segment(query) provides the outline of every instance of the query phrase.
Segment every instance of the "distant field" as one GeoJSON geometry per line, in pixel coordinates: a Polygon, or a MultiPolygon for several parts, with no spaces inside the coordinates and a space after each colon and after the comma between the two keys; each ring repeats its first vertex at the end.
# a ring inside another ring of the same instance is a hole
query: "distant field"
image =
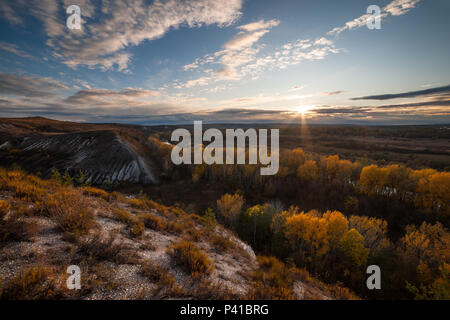
{"type": "MultiPolygon", "coordinates": [[[[212,127],[223,128],[249,128],[253,127],[270,128],[280,128],[280,148],[291,149],[300,147],[307,151],[324,155],[337,154],[342,158],[352,160],[359,160],[365,163],[376,163],[382,165],[393,163],[401,163],[415,169],[427,167],[450,172],[450,125],[426,126],[358,126],[315,125],[302,128],[300,125],[246,125],[204,125],[204,128],[212,127]]],[[[150,128],[160,133],[162,138],[170,140],[170,133],[178,126],[158,126],[150,128]]],[[[191,129],[192,125],[184,127],[191,129]]]]}

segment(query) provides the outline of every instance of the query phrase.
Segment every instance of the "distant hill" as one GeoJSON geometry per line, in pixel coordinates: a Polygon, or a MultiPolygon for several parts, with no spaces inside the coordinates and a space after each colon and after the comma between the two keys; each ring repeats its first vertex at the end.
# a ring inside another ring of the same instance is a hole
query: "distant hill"
{"type": "Polygon", "coordinates": [[[74,176],[81,170],[87,177],[89,182],[96,184],[127,182],[149,184],[158,183],[158,171],[145,145],[146,136],[142,130],[135,126],[100,124],[87,124],[55,120],[40,117],[13,119],[0,118],[0,165],[8,167],[16,164],[31,172],[39,172],[48,177],[52,170],[67,171],[74,176]]]}

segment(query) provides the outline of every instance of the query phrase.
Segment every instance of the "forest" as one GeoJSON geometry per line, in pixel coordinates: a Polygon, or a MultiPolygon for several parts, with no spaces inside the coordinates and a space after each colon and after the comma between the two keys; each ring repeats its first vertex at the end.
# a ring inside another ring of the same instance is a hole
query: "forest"
{"type": "Polygon", "coordinates": [[[174,166],[170,160],[171,145],[160,141],[157,137],[151,137],[148,145],[158,154],[166,181],[183,180],[197,190],[211,187],[213,196],[223,193],[215,203],[205,201],[194,204],[177,202],[187,210],[213,212],[219,222],[230,228],[251,245],[258,254],[276,257],[288,264],[307,269],[313,275],[328,283],[339,283],[353,290],[360,296],[375,299],[448,299],[450,294],[450,235],[448,231],[450,214],[450,173],[428,168],[416,169],[409,168],[402,164],[391,164],[384,166],[341,159],[338,155],[327,156],[306,152],[300,148],[283,150],[280,154],[280,170],[276,176],[260,176],[256,165],[208,165],[174,166]],[[379,265],[382,271],[383,290],[366,290],[366,268],[370,265],[379,265]],[[215,190],[214,185],[223,186],[215,190]]]}

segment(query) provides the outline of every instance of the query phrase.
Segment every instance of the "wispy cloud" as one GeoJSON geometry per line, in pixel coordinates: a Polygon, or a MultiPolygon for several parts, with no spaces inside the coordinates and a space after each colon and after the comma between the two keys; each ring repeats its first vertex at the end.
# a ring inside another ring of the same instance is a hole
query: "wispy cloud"
{"type": "Polygon", "coordinates": [[[14,74],[0,73],[0,94],[13,95],[29,97],[48,97],[57,95],[57,90],[68,89],[67,86],[57,81],[50,78],[23,76],[14,74]]]}
{"type": "MultiPolygon", "coordinates": [[[[264,26],[267,27],[277,26],[279,21],[271,20],[271,22],[260,21],[256,23],[258,27],[257,31],[249,33],[240,32],[228,42],[224,44],[224,50],[219,51],[212,54],[207,54],[202,58],[198,58],[191,64],[183,66],[185,71],[198,70],[206,74],[181,84],[175,84],[175,88],[189,88],[195,86],[205,86],[223,80],[240,80],[248,76],[255,80],[262,72],[268,70],[284,69],[290,66],[299,64],[303,61],[308,61],[321,60],[331,54],[341,53],[341,49],[336,48],[332,40],[322,37],[315,40],[306,39],[289,42],[278,48],[270,54],[260,55],[261,49],[265,46],[257,44],[261,37],[271,30],[265,29],[259,29],[264,26]],[[220,66],[220,69],[214,69],[214,66],[220,66]]],[[[253,24],[244,25],[244,29],[254,30],[253,24]],[[253,26],[249,28],[246,26],[253,26]]]]}
{"type": "Polygon", "coordinates": [[[338,95],[345,92],[341,90],[337,90],[339,91],[323,92],[322,95],[327,96],[328,96],[338,95]]]}
{"type": "Polygon", "coordinates": [[[412,98],[416,97],[432,95],[441,94],[450,94],[450,85],[447,86],[439,87],[422,90],[405,92],[400,93],[375,95],[359,97],[352,98],[349,100],[385,100],[403,98],[412,98]]]}
{"type": "Polygon", "coordinates": [[[138,45],[146,40],[152,40],[160,38],[168,32],[181,26],[194,27],[216,24],[220,26],[230,25],[236,21],[241,14],[242,0],[213,1],[209,0],[190,0],[182,1],[174,0],[147,2],[140,0],[114,0],[101,2],[85,0],[76,2],[83,9],[83,18],[90,23],[83,23],[82,31],[70,32],[65,25],[65,9],[71,2],[67,0],[62,1],[52,0],[33,2],[3,0],[4,15],[9,21],[17,23],[24,21],[19,13],[25,12],[37,18],[43,23],[48,39],[47,43],[54,51],[54,55],[71,68],[75,68],[80,65],[105,70],[116,68],[120,71],[128,71],[131,54],[125,49],[138,45]]]}
{"type": "MultiPolygon", "coordinates": [[[[383,8],[382,9],[379,18],[382,19],[386,18],[390,15],[395,16],[403,15],[410,11],[411,9],[415,8],[416,4],[420,2],[420,0],[394,0],[383,8]]],[[[366,26],[368,21],[373,18],[373,14],[365,14],[345,23],[342,27],[335,27],[326,34],[333,35],[337,35],[344,31],[349,30],[360,28],[366,26]]]]}
{"type": "Polygon", "coordinates": [[[32,56],[23,51],[15,44],[10,43],[2,41],[0,41],[0,50],[2,50],[24,58],[32,58],[32,56]]]}

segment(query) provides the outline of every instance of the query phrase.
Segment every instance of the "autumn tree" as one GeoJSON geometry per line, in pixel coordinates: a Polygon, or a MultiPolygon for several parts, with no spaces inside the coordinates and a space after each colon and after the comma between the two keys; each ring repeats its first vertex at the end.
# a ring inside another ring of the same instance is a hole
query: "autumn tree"
{"type": "Polygon", "coordinates": [[[304,164],[301,164],[298,168],[297,173],[297,177],[306,181],[316,181],[318,178],[319,171],[315,160],[306,160],[304,164]]]}
{"type": "Polygon", "coordinates": [[[227,225],[231,227],[235,227],[241,213],[242,208],[244,204],[244,200],[242,196],[237,193],[233,195],[227,194],[223,195],[220,200],[217,201],[217,207],[219,214],[220,219],[227,225]]]}

